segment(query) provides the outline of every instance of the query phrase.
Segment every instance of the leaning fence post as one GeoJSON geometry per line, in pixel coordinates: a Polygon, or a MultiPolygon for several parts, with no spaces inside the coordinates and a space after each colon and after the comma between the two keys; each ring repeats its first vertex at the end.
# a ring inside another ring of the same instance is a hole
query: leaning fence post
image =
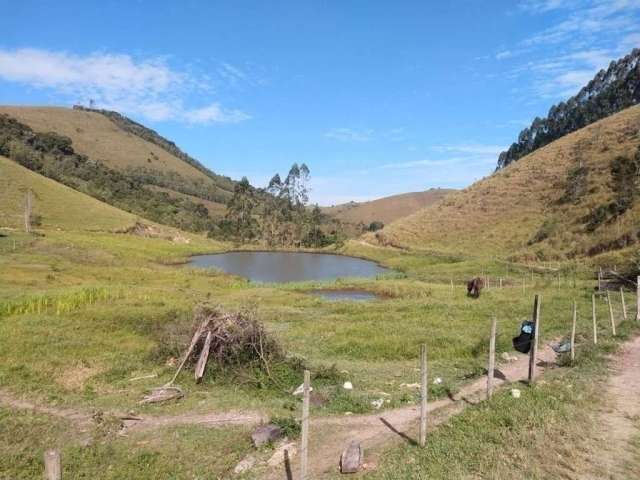
{"type": "Polygon", "coordinates": [[[534,325],[533,332],[533,337],[531,341],[528,376],[528,380],[529,384],[533,384],[535,381],[535,364],[537,355],[540,324],[540,320],[539,316],[540,312],[540,297],[537,293],[534,298],[533,321],[534,325]]]}
{"type": "Polygon", "coordinates": [[[497,321],[495,315],[492,319],[491,328],[489,348],[488,374],[487,379],[487,398],[492,397],[495,365],[495,349],[496,335],[497,321]]]}
{"type": "Polygon", "coordinates": [[[426,344],[421,344],[421,354],[420,358],[421,366],[420,398],[421,402],[420,409],[420,420],[419,443],[422,448],[426,445],[427,415],[427,349],[426,344]]]}
{"type": "Polygon", "coordinates": [[[595,346],[597,343],[597,328],[596,311],[596,307],[595,294],[592,294],[592,310],[593,332],[593,342],[595,346]]]}
{"type": "Polygon", "coordinates": [[[573,363],[575,359],[575,337],[576,333],[577,311],[577,304],[574,300],[573,307],[573,313],[571,333],[571,341],[570,345],[571,349],[570,353],[571,357],[571,362],[573,363]]]}
{"type": "Polygon", "coordinates": [[[626,322],[627,318],[627,312],[625,300],[624,295],[623,287],[620,287],[620,294],[622,309],[623,314],[623,318],[626,322]]]}
{"type": "Polygon", "coordinates": [[[307,370],[304,371],[303,398],[301,434],[300,467],[300,480],[307,480],[308,464],[308,448],[309,426],[309,415],[310,393],[310,372],[307,370]]]}
{"type": "Polygon", "coordinates": [[[61,480],[62,476],[61,460],[60,451],[51,449],[53,450],[47,450],[44,454],[45,480],[61,480]]]}
{"type": "Polygon", "coordinates": [[[613,336],[616,336],[616,328],[612,304],[610,296],[610,292],[611,291],[607,290],[607,301],[608,303],[610,320],[612,333],[613,336]]]}

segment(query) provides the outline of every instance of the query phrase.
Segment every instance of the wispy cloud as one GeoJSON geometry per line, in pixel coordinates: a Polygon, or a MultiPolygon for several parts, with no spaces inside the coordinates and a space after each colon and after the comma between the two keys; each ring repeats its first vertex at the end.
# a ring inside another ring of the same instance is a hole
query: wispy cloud
{"type": "Polygon", "coordinates": [[[0,79],[9,82],[21,83],[40,89],[52,91],[68,101],[87,103],[91,99],[95,101],[97,106],[140,116],[157,121],[171,120],[192,123],[235,123],[251,117],[238,109],[226,109],[214,100],[203,106],[187,105],[191,93],[209,91],[206,79],[198,78],[191,74],[172,69],[163,58],[137,59],[125,54],[95,53],[83,56],[60,51],[24,48],[13,50],[0,49],[0,79]]]}
{"type": "Polygon", "coordinates": [[[506,77],[517,81],[522,85],[530,84],[528,88],[520,87],[517,93],[531,94],[555,100],[576,94],[600,69],[606,68],[609,62],[627,53],[633,48],[640,45],[640,0],[522,0],[519,5],[519,12],[526,15],[546,16],[552,20],[549,26],[496,53],[496,60],[518,56],[520,64],[506,73],[506,77]],[[504,52],[510,52],[509,56],[504,57],[504,52]]]}
{"type": "Polygon", "coordinates": [[[334,128],[324,133],[324,137],[344,142],[366,142],[371,140],[373,134],[373,130],[357,130],[349,128],[334,128]]]}
{"type": "Polygon", "coordinates": [[[455,145],[437,145],[432,147],[433,150],[441,152],[449,152],[476,155],[496,155],[504,150],[504,146],[498,145],[474,144],[459,144],[455,145]]]}

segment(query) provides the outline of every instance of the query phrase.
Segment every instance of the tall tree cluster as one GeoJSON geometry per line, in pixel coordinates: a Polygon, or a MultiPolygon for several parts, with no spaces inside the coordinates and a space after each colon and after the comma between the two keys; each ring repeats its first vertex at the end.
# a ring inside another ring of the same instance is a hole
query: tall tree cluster
{"type": "Polygon", "coordinates": [[[220,225],[222,236],[234,238],[242,243],[256,240],[270,247],[313,247],[318,248],[334,242],[339,236],[338,229],[334,226],[330,236],[325,234],[322,225],[328,222],[317,205],[309,206],[309,187],[310,171],[306,164],[294,163],[284,179],[278,174],[274,174],[265,189],[253,189],[245,177],[236,185],[233,195],[227,205],[227,213],[220,225]]]}

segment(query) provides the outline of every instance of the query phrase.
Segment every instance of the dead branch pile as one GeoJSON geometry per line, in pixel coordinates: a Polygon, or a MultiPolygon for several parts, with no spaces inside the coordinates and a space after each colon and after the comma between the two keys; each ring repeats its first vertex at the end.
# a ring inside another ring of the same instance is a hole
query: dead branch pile
{"type": "Polygon", "coordinates": [[[262,324],[251,313],[225,312],[221,308],[204,305],[196,309],[194,317],[196,327],[190,343],[183,356],[174,377],[167,385],[171,385],[187,363],[195,364],[195,379],[197,383],[202,379],[207,364],[211,359],[221,368],[238,365],[247,365],[258,364],[271,377],[270,365],[273,360],[282,357],[282,352],[278,344],[267,335],[262,324]]]}

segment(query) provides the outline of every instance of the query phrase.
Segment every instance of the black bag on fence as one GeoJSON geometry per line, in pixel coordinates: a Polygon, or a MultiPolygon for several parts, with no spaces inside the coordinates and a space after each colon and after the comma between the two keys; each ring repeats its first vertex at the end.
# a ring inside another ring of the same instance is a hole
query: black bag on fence
{"type": "Polygon", "coordinates": [[[512,340],[514,348],[518,351],[525,354],[529,352],[531,347],[531,343],[534,335],[535,325],[532,321],[524,321],[521,325],[520,330],[520,334],[512,340]]]}

